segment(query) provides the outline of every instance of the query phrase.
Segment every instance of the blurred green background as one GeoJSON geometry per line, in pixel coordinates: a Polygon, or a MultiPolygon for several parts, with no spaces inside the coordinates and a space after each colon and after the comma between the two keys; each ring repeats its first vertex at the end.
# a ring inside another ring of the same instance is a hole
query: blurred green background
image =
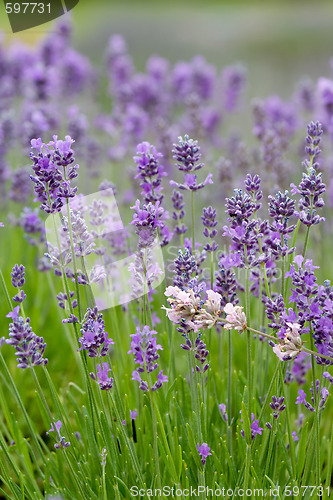
{"type": "MultiPolygon", "coordinates": [[[[106,44],[110,34],[119,33],[126,38],[130,51],[138,68],[143,68],[146,60],[153,53],[157,53],[173,62],[180,59],[189,59],[199,53],[217,65],[218,69],[233,62],[243,62],[248,68],[250,86],[248,95],[264,97],[276,92],[287,98],[293,91],[296,83],[302,75],[308,75],[316,80],[319,75],[330,75],[329,61],[333,53],[333,2],[329,0],[312,1],[296,0],[262,0],[253,2],[249,0],[224,1],[219,0],[163,1],[150,0],[140,1],[81,0],[72,12],[74,23],[74,44],[86,54],[99,66],[102,62],[106,44]]],[[[48,30],[52,30],[52,23],[15,35],[11,34],[8,20],[2,3],[0,27],[4,30],[7,40],[22,39],[32,44],[48,30]]]]}

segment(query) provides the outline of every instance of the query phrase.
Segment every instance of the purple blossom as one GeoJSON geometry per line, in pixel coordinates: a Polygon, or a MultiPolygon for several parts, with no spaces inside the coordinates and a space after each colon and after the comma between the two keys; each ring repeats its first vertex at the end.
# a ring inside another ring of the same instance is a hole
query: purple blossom
{"type": "Polygon", "coordinates": [[[38,214],[38,209],[34,210],[28,207],[25,207],[22,212],[19,219],[19,224],[25,232],[25,236],[30,244],[35,245],[44,242],[45,238],[45,233],[44,224],[42,220],[38,214]],[[33,238],[31,235],[38,236],[38,239],[33,238]]]}
{"type": "Polygon", "coordinates": [[[12,183],[9,193],[9,198],[14,201],[20,203],[25,203],[29,200],[31,193],[31,186],[29,182],[29,173],[25,167],[18,169],[14,171],[11,179],[12,183]]]}
{"type": "Polygon", "coordinates": [[[178,249],[178,257],[174,261],[174,268],[175,266],[173,282],[175,286],[177,286],[182,289],[191,288],[193,277],[197,275],[198,268],[196,260],[191,251],[187,247],[183,251],[178,249]]]}
{"type": "Polygon", "coordinates": [[[163,350],[162,346],[158,344],[155,336],[158,333],[154,330],[150,330],[149,326],[146,325],[141,329],[137,326],[136,333],[131,335],[132,339],[131,344],[131,348],[128,352],[128,354],[133,354],[135,359],[135,363],[140,365],[136,370],[144,374],[145,370],[150,373],[157,369],[158,365],[156,362],[159,357],[158,350],[163,350]]]}
{"type": "Polygon", "coordinates": [[[108,338],[108,334],[105,330],[105,326],[102,314],[98,312],[98,308],[94,307],[93,309],[88,308],[85,315],[82,323],[82,327],[80,330],[83,336],[78,339],[81,344],[80,350],[85,349],[89,357],[106,356],[110,345],[114,344],[112,339],[108,338]]]}
{"type": "MultiPolygon", "coordinates": [[[[57,298],[59,307],[63,309],[66,309],[66,304],[68,301],[68,297],[66,293],[61,292],[55,297],[57,298]]],[[[75,298],[72,302],[71,299],[74,297],[75,293],[71,291],[70,292],[70,300],[73,308],[76,308],[77,306],[77,301],[75,298]]]]}
{"type": "Polygon", "coordinates": [[[210,448],[209,448],[207,443],[203,443],[200,447],[199,443],[197,443],[197,448],[198,452],[201,457],[202,465],[204,466],[206,462],[207,457],[210,455],[212,455],[212,453],[210,453],[210,448]]]}
{"type": "Polygon", "coordinates": [[[295,404],[304,404],[305,407],[309,410],[313,412],[315,411],[315,410],[311,404],[306,401],[306,393],[303,391],[305,390],[300,389],[298,392],[299,396],[297,398],[295,402],[295,404]]]}
{"type": "Polygon", "coordinates": [[[8,318],[12,318],[10,319],[14,320],[18,319],[20,310],[20,304],[13,309],[14,310],[10,312],[5,316],[8,318]]]}
{"type": "MultiPolygon", "coordinates": [[[[251,429],[251,436],[252,440],[254,440],[257,434],[262,435],[263,428],[259,427],[259,420],[256,420],[255,417],[254,413],[251,413],[251,422],[252,420],[251,429]]],[[[244,430],[241,430],[241,433],[244,438],[245,436],[244,430]]],[[[242,422],[242,419],[241,420],[242,422]]]]}
{"type": "Polygon", "coordinates": [[[18,265],[16,263],[12,270],[11,274],[11,278],[12,284],[15,288],[20,288],[24,285],[25,281],[25,267],[22,265],[18,265]]]}
{"type": "Polygon", "coordinates": [[[311,122],[308,126],[308,134],[306,140],[307,145],[305,151],[309,158],[303,161],[303,165],[307,171],[302,174],[302,180],[298,187],[291,183],[292,190],[292,194],[300,194],[299,210],[294,213],[304,225],[309,226],[317,224],[325,219],[317,214],[317,209],[324,207],[324,200],[319,196],[326,191],[326,187],[321,178],[321,173],[316,173],[319,166],[318,160],[321,150],[319,149],[320,139],[322,132],[322,128],[320,122],[311,122]]]}
{"type": "Polygon", "coordinates": [[[111,369],[106,361],[101,364],[97,364],[97,381],[99,385],[101,390],[110,390],[113,386],[113,378],[108,376],[111,369]]]}
{"type": "Polygon", "coordinates": [[[296,431],[294,431],[290,434],[292,434],[293,440],[295,442],[299,441],[299,437],[297,435],[296,431]]]}
{"type": "Polygon", "coordinates": [[[216,227],[218,223],[216,219],[216,210],[210,206],[203,209],[203,215],[201,218],[204,228],[203,235],[211,240],[204,246],[204,250],[208,252],[213,252],[217,250],[218,246],[213,239],[217,234],[216,227]]]}
{"type": "Polygon", "coordinates": [[[318,79],[317,88],[317,92],[319,97],[319,101],[322,109],[323,109],[323,113],[326,123],[330,123],[332,115],[333,101],[333,81],[326,78],[322,77],[318,79]]]}
{"type": "Polygon", "coordinates": [[[244,221],[248,220],[252,216],[255,211],[256,207],[251,196],[250,196],[248,192],[244,192],[240,189],[234,189],[234,196],[226,199],[226,212],[229,216],[229,220],[238,224],[240,224],[244,221]]]}
{"type": "Polygon", "coordinates": [[[132,411],[130,409],[130,416],[131,420],[136,420],[136,418],[138,414],[136,410],[132,411]]]}
{"type": "Polygon", "coordinates": [[[285,410],[286,406],[284,403],[284,397],[279,397],[273,396],[272,399],[272,403],[271,401],[270,406],[274,412],[273,415],[274,418],[277,419],[282,411],[285,410]]]}
{"type": "Polygon", "coordinates": [[[251,414],[251,419],[254,420],[251,425],[251,432],[252,440],[254,439],[257,434],[262,435],[263,428],[259,427],[259,420],[255,420],[255,418],[254,414],[251,414]]]}
{"type": "MultiPolygon", "coordinates": [[[[149,387],[146,381],[141,380],[141,373],[146,373],[150,374],[158,368],[158,364],[157,361],[159,358],[158,350],[163,350],[162,346],[158,344],[155,336],[158,333],[154,330],[150,330],[149,326],[146,325],[141,328],[137,326],[136,333],[131,335],[132,339],[131,344],[131,349],[127,352],[134,355],[135,363],[139,365],[136,370],[132,374],[132,379],[139,382],[139,388],[144,391],[147,391],[149,387]]],[[[162,387],[163,382],[168,382],[168,376],[163,375],[163,370],[157,374],[157,380],[151,388],[152,392],[162,387]]]]}
{"type": "Polygon", "coordinates": [[[313,113],[315,106],[315,91],[313,83],[309,78],[305,77],[299,82],[296,94],[296,98],[299,104],[304,111],[313,113]]]}
{"type": "Polygon", "coordinates": [[[147,382],[142,380],[141,377],[141,376],[137,370],[134,370],[132,373],[132,380],[139,382],[139,389],[143,390],[144,391],[148,391],[149,389],[148,384],[147,382]]]}
{"type": "Polygon", "coordinates": [[[194,342],[193,346],[191,342],[187,337],[186,344],[181,345],[182,348],[188,349],[193,351],[196,362],[195,368],[197,372],[201,373],[205,373],[209,368],[209,364],[207,363],[207,359],[209,352],[205,343],[201,338],[200,332],[194,342]]]}
{"type": "Polygon", "coordinates": [[[178,191],[173,189],[172,200],[174,212],[173,210],[172,218],[177,222],[177,224],[175,228],[175,232],[178,234],[185,234],[187,231],[187,227],[181,222],[183,219],[185,215],[185,211],[184,210],[185,204],[183,200],[183,195],[178,191]]]}
{"type": "Polygon", "coordinates": [[[161,152],[157,152],[156,148],[147,142],[143,142],[137,146],[137,154],[134,158],[134,160],[137,165],[137,174],[135,178],[140,180],[140,185],[142,189],[141,195],[143,196],[146,203],[153,202],[151,203],[156,203],[157,201],[162,202],[163,196],[161,192],[163,188],[161,187],[162,177],[166,175],[163,165],[159,165],[159,159],[163,156],[161,152]]]}
{"type": "Polygon", "coordinates": [[[323,132],[322,126],[320,122],[316,121],[317,122],[310,122],[307,128],[308,134],[306,138],[306,142],[305,153],[308,155],[309,159],[305,159],[302,164],[305,169],[308,170],[311,168],[315,169],[317,171],[319,168],[319,164],[317,160],[320,155],[321,151],[319,147],[321,140],[321,136],[323,132]]]}
{"type": "Polygon", "coordinates": [[[295,379],[298,385],[303,385],[306,383],[306,375],[310,368],[311,368],[311,364],[310,355],[304,352],[301,352],[295,359],[293,364],[292,371],[292,375],[295,379]]]}
{"type": "Polygon", "coordinates": [[[30,318],[25,319],[19,315],[19,306],[15,306],[14,311],[6,315],[13,320],[12,321],[9,326],[9,339],[6,340],[6,343],[16,348],[15,355],[17,359],[17,367],[20,368],[25,369],[32,366],[45,365],[47,364],[48,360],[43,357],[46,346],[42,337],[38,337],[32,330],[30,323],[30,318]]]}
{"type": "Polygon", "coordinates": [[[272,226],[272,230],[277,232],[283,237],[287,235],[293,231],[296,226],[292,225],[288,226],[288,222],[290,218],[294,215],[295,209],[295,201],[288,196],[289,194],[287,190],[283,193],[279,191],[273,196],[268,196],[269,204],[269,214],[274,220],[272,226]]]}
{"type": "Polygon", "coordinates": [[[228,422],[228,416],[226,410],[227,409],[225,404],[223,403],[222,403],[218,405],[218,407],[221,413],[222,417],[225,422],[228,422]]]}
{"type": "MultiPolygon", "coordinates": [[[[130,409],[130,417],[131,421],[135,421],[137,416],[137,412],[136,410],[132,411],[130,409]]],[[[123,420],[122,423],[124,425],[126,425],[126,420],[123,420]]]]}
{"type": "Polygon", "coordinates": [[[57,449],[63,448],[66,448],[70,446],[70,442],[66,442],[65,437],[61,437],[60,430],[62,426],[62,423],[59,419],[57,422],[51,423],[51,427],[49,431],[45,433],[47,434],[48,436],[50,432],[55,432],[59,435],[56,439],[57,442],[53,446],[57,449]]]}
{"type": "Polygon", "coordinates": [[[223,69],[222,74],[222,82],[224,94],[224,107],[226,111],[231,112],[235,111],[237,107],[240,97],[244,89],[246,82],[246,70],[243,65],[238,64],[231,66],[227,66],[223,69]]]}
{"type": "Polygon", "coordinates": [[[237,290],[240,286],[237,281],[236,276],[229,265],[231,258],[229,261],[229,257],[222,253],[219,263],[218,267],[218,271],[216,274],[216,282],[215,289],[221,296],[221,307],[224,307],[227,303],[238,304],[239,300],[236,295],[237,290]]]}
{"type": "Polygon", "coordinates": [[[144,204],[142,208],[140,206],[140,201],[137,199],[135,205],[130,208],[134,210],[133,219],[130,223],[136,226],[136,233],[138,234],[142,246],[151,246],[156,236],[157,228],[163,228],[164,224],[163,220],[164,220],[166,214],[164,210],[160,205],[158,200],[155,205],[151,203],[144,204]]]}
{"type": "Polygon", "coordinates": [[[184,135],[184,140],[181,136],[177,139],[179,140],[178,144],[174,144],[174,147],[172,151],[174,155],[173,158],[177,160],[177,164],[176,165],[180,171],[184,172],[184,178],[185,182],[181,184],[174,181],[170,181],[170,185],[178,188],[182,190],[187,190],[196,191],[202,189],[205,185],[213,183],[211,173],[207,175],[206,179],[202,183],[197,183],[197,176],[194,172],[199,170],[205,165],[199,161],[201,157],[200,148],[197,140],[190,139],[188,135],[184,135]]]}
{"type": "Polygon", "coordinates": [[[157,380],[153,386],[152,386],[151,390],[154,391],[162,387],[162,384],[168,382],[168,376],[164,375],[163,374],[163,370],[162,370],[158,373],[157,378],[157,380]]]}
{"type": "Polygon", "coordinates": [[[332,375],[328,372],[327,371],[323,373],[323,377],[327,378],[332,385],[333,385],[333,379],[332,375]]]}
{"type": "Polygon", "coordinates": [[[37,154],[31,153],[30,156],[33,162],[32,167],[35,175],[30,175],[31,179],[35,184],[35,190],[36,200],[42,203],[40,208],[47,213],[52,213],[59,212],[64,204],[66,199],[74,197],[78,189],[77,187],[71,188],[70,181],[77,177],[77,173],[78,165],[73,165],[75,160],[73,151],[71,148],[73,141],[70,136],[66,136],[65,141],[59,140],[57,136],[54,136],[52,141],[47,144],[43,143],[41,139],[31,139],[31,145],[32,149],[37,149],[37,154]]]}

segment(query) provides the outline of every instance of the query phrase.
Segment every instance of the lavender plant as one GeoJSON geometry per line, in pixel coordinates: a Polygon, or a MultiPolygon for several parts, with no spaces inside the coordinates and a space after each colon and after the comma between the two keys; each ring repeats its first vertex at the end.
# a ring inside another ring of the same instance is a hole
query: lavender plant
{"type": "Polygon", "coordinates": [[[70,47],[71,27],[63,22],[34,48],[22,46],[0,51],[0,180],[1,230],[0,445],[0,491],[4,498],[36,500],[40,498],[103,499],[165,496],[172,487],[176,496],[186,496],[188,491],[202,499],[258,491],[264,496],[329,498],[332,481],[333,437],[330,418],[333,353],[333,305],[332,271],[327,246],[332,233],[332,182],[331,161],[333,81],[321,77],[315,89],[304,80],[289,103],[276,96],[253,102],[254,149],[229,129],[229,117],[241,107],[247,72],[240,64],[218,70],[200,57],[172,64],[157,55],[150,58],[144,71],[139,74],[121,36],[113,36],[108,44],[105,66],[111,109],[85,111],[84,99],[100,82],[88,59],[70,47]],[[120,277],[109,272],[118,261],[129,271],[131,293],[126,300],[117,302],[111,292],[123,285],[120,277]],[[156,288],[163,267],[155,259],[155,248],[163,248],[166,279],[156,288]],[[93,284],[105,281],[104,298],[98,302],[93,292],[93,284]],[[308,126],[300,158],[298,136],[304,136],[309,113],[313,119],[308,126]],[[124,230],[115,224],[118,208],[128,225],[124,230]],[[99,195],[85,204],[85,197],[93,191],[99,195]],[[30,145],[31,166],[24,168],[30,145]],[[92,256],[98,264],[88,267],[92,256]]]}

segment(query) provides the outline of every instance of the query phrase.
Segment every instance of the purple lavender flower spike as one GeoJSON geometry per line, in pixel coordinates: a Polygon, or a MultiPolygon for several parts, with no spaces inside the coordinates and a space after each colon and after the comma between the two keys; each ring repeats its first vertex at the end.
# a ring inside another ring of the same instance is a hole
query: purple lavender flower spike
{"type": "Polygon", "coordinates": [[[7,344],[12,345],[16,348],[17,366],[19,368],[25,369],[32,366],[46,365],[48,361],[47,359],[43,357],[46,346],[43,339],[35,334],[30,326],[30,317],[25,320],[19,315],[18,305],[11,314],[10,312],[7,316],[11,318],[12,322],[9,326],[9,337],[6,341],[7,344]]]}
{"type": "Polygon", "coordinates": [[[70,446],[70,442],[66,442],[65,437],[61,437],[60,430],[62,426],[62,423],[59,419],[56,423],[55,421],[53,427],[53,422],[51,423],[51,427],[49,431],[45,433],[47,434],[48,436],[50,432],[55,432],[59,435],[56,439],[57,442],[54,445],[55,449],[66,448],[70,446]]]}
{"type": "Polygon", "coordinates": [[[163,198],[161,182],[162,182],[162,177],[166,175],[163,165],[159,165],[159,159],[163,156],[162,153],[157,152],[156,148],[147,142],[143,142],[137,146],[137,154],[134,158],[134,160],[137,165],[137,174],[135,178],[140,180],[140,185],[142,189],[141,193],[146,203],[153,202],[151,203],[156,203],[157,201],[162,202],[163,198]]]}
{"type": "Polygon", "coordinates": [[[35,246],[45,241],[45,233],[44,224],[42,220],[38,214],[38,208],[34,210],[26,206],[20,216],[19,223],[25,233],[25,237],[30,244],[35,246]]]}
{"type": "Polygon", "coordinates": [[[197,448],[198,452],[201,457],[202,465],[204,466],[206,462],[207,457],[210,455],[212,455],[212,453],[210,453],[210,448],[209,448],[207,443],[203,443],[200,447],[199,443],[197,443],[197,448]]]}
{"type": "Polygon", "coordinates": [[[218,405],[220,411],[223,419],[226,422],[228,422],[228,416],[226,412],[226,405],[223,403],[222,403],[218,405]]]}
{"type": "Polygon", "coordinates": [[[201,157],[200,148],[197,140],[190,139],[188,135],[185,135],[183,140],[182,136],[178,138],[179,142],[175,144],[172,151],[174,155],[173,158],[177,161],[176,165],[180,171],[184,172],[184,178],[185,182],[181,184],[171,180],[170,185],[183,190],[198,191],[208,184],[212,184],[212,173],[208,174],[205,180],[201,183],[197,183],[197,177],[195,173],[205,165],[199,161],[201,157]]]}
{"type": "MultiPolygon", "coordinates": [[[[256,420],[255,417],[254,413],[251,413],[251,422],[252,420],[251,429],[251,436],[252,440],[254,440],[257,434],[262,435],[263,428],[259,427],[259,420],[256,420]]],[[[241,430],[241,434],[244,438],[245,436],[244,430],[241,430]]],[[[239,421],[243,421],[242,419],[239,421]]]]}
{"type": "Polygon", "coordinates": [[[298,392],[299,396],[297,398],[295,402],[295,404],[302,404],[309,410],[313,412],[315,411],[315,410],[311,404],[306,401],[306,392],[305,394],[304,390],[300,389],[298,392]]]}
{"type": "Polygon", "coordinates": [[[143,390],[144,391],[148,391],[149,389],[148,384],[147,382],[142,380],[140,375],[138,371],[136,370],[135,369],[132,373],[132,380],[139,382],[139,389],[143,390]]]}
{"type": "Polygon", "coordinates": [[[161,228],[164,226],[163,219],[165,215],[164,209],[160,206],[160,202],[158,200],[155,205],[151,203],[144,205],[143,204],[143,208],[140,207],[140,201],[137,199],[135,205],[130,208],[134,210],[133,219],[130,223],[136,226],[136,234],[138,234],[142,246],[151,246],[156,236],[156,231],[158,227],[161,228]]]}
{"type": "Polygon", "coordinates": [[[304,77],[299,83],[296,92],[296,99],[303,110],[307,112],[313,112],[315,107],[315,91],[313,83],[310,78],[304,77]]]}
{"type": "Polygon", "coordinates": [[[187,227],[181,222],[185,215],[185,211],[184,210],[185,204],[183,200],[183,195],[178,191],[173,189],[172,200],[174,210],[172,216],[172,217],[177,223],[176,227],[175,228],[175,233],[178,234],[185,234],[187,231],[187,227]]]}
{"type": "Polygon", "coordinates": [[[137,326],[136,333],[131,335],[132,339],[131,344],[131,348],[128,352],[128,354],[133,354],[135,359],[135,363],[141,365],[136,369],[140,372],[143,373],[146,369],[149,374],[159,366],[156,362],[159,357],[157,351],[163,349],[161,345],[156,343],[155,335],[158,333],[154,330],[150,330],[149,326],[146,325],[141,329],[137,326]]]}
{"type": "Polygon", "coordinates": [[[73,150],[71,148],[73,141],[70,136],[66,136],[65,141],[59,140],[57,136],[54,136],[52,141],[45,145],[41,139],[32,139],[31,144],[32,149],[37,149],[37,154],[31,153],[30,156],[33,162],[32,167],[35,175],[31,175],[30,178],[35,184],[34,188],[37,201],[41,202],[40,208],[49,214],[59,212],[68,198],[73,198],[79,188],[70,186],[70,181],[77,177],[77,173],[78,165],[73,165],[75,161],[73,150]],[[66,178],[64,172],[64,171],[66,171],[66,178]]]}
{"type": "MultiPolygon", "coordinates": [[[[57,298],[59,307],[63,309],[66,309],[66,303],[74,297],[75,293],[71,291],[70,292],[70,298],[68,301],[68,297],[66,293],[61,292],[55,297],[57,298]]],[[[77,307],[77,301],[75,298],[73,301],[71,301],[73,309],[77,307]]]]}
{"type": "MultiPolygon", "coordinates": [[[[157,361],[159,358],[158,350],[163,350],[162,346],[156,342],[156,338],[157,332],[154,330],[150,330],[149,326],[146,325],[141,328],[137,326],[136,333],[131,335],[132,339],[131,344],[131,349],[127,352],[134,355],[135,363],[139,365],[132,375],[132,379],[138,381],[140,385],[139,388],[144,391],[148,390],[148,386],[147,382],[143,381],[140,374],[145,372],[149,374],[156,370],[158,367],[157,361]]],[[[150,389],[154,391],[162,387],[163,382],[168,382],[168,376],[163,375],[163,370],[158,373],[156,382],[150,389]]]]}
{"type": "Polygon", "coordinates": [[[175,266],[174,285],[182,289],[192,288],[192,278],[197,275],[197,265],[196,260],[189,249],[185,247],[184,251],[178,249],[178,257],[175,259],[174,264],[175,266]]]}
{"type": "Polygon", "coordinates": [[[329,392],[327,388],[325,387],[323,387],[320,392],[319,408],[323,409],[325,408],[325,404],[327,399],[329,395],[329,392]]]}
{"type": "Polygon", "coordinates": [[[321,151],[319,148],[322,132],[322,128],[320,122],[311,122],[308,126],[308,135],[306,139],[307,146],[305,147],[305,151],[309,158],[303,161],[303,165],[307,171],[303,173],[301,182],[298,187],[291,183],[292,190],[292,194],[300,194],[299,206],[299,210],[295,211],[295,215],[299,218],[302,223],[309,227],[325,220],[324,217],[320,217],[317,213],[317,209],[324,207],[324,200],[319,196],[326,191],[326,187],[321,178],[321,173],[316,173],[319,167],[318,158],[321,151]]]}
{"type": "Polygon", "coordinates": [[[85,349],[89,357],[106,356],[110,345],[115,344],[112,339],[108,338],[108,334],[105,330],[105,326],[102,313],[99,313],[96,306],[92,309],[88,308],[85,315],[82,323],[82,327],[80,330],[83,336],[78,339],[81,344],[80,350],[85,349]]]}
{"type": "Polygon", "coordinates": [[[25,281],[25,267],[22,265],[18,266],[16,263],[12,270],[11,274],[11,278],[12,284],[15,288],[20,288],[24,285],[25,281]]]}
{"type": "Polygon", "coordinates": [[[284,236],[290,233],[295,229],[295,225],[288,226],[288,222],[290,218],[294,215],[295,209],[295,201],[289,197],[288,190],[283,193],[279,191],[273,196],[268,196],[269,204],[269,214],[274,220],[272,226],[272,230],[277,232],[284,236]]]}
{"type": "Polygon", "coordinates": [[[327,379],[333,386],[333,379],[332,375],[328,372],[327,371],[323,373],[323,377],[326,378],[327,378],[327,379]]]}
{"type": "Polygon", "coordinates": [[[13,309],[14,310],[10,312],[5,316],[8,318],[12,318],[10,319],[14,320],[18,319],[20,310],[20,306],[18,305],[13,309]]]}
{"type": "Polygon", "coordinates": [[[164,375],[163,374],[163,370],[162,370],[158,373],[157,378],[158,379],[152,387],[151,390],[154,391],[162,387],[162,384],[168,382],[168,376],[164,375]]]}
{"type": "Polygon", "coordinates": [[[293,440],[295,442],[299,441],[299,437],[297,435],[296,431],[294,431],[290,434],[292,434],[293,440]]]}
{"type": "Polygon", "coordinates": [[[215,289],[221,296],[221,307],[223,308],[227,303],[231,303],[237,305],[239,301],[236,294],[237,289],[243,290],[241,286],[237,281],[235,273],[230,269],[234,266],[237,267],[237,263],[234,259],[232,255],[221,254],[218,266],[218,271],[216,274],[216,284],[215,289]]]}
{"type": "Polygon", "coordinates": [[[17,169],[13,172],[12,179],[12,184],[9,193],[9,198],[14,201],[20,203],[27,203],[31,195],[32,190],[29,181],[29,173],[25,167],[17,169]]]}
{"type": "Polygon", "coordinates": [[[246,82],[246,69],[242,65],[238,64],[233,66],[227,66],[223,69],[222,74],[222,81],[224,92],[224,107],[226,111],[231,112],[235,111],[237,107],[240,97],[244,89],[246,82]]]}
{"type": "Polygon", "coordinates": [[[136,410],[132,411],[130,409],[130,416],[131,420],[136,420],[136,418],[138,414],[138,412],[136,410]]]}
{"type": "Polygon", "coordinates": [[[216,227],[218,223],[216,219],[216,210],[210,206],[203,209],[203,216],[201,216],[202,221],[204,228],[203,235],[211,240],[204,246],[204,250],[208,252],[214,252],[218,249],[218,245],[216,243],[213,239],[217,234],[216,227]]]}
{"type": "Polygon", "coordinates": [[[305,169],[308,170],[311,168],[318,170],[320,166],[317,160],[321,152],[319,147],[321,140],[321,136],[323,133],[322,124],[317,121],[315,122],[310,122],[307,128],[308,134],[306,138],[306,143],[305,152],[309,157],[309,159],[305,159],[302,164],[305,169]]]}
{"type": "Polygon", "coordinates": [[[111,369],[108,364],[109,363],[105,362],[101,364],[97,364],[97,380],[101,390],[110,390],[113,386],[113,378],[108,376],[111,369]]]}
{"type": "Polygon", "coordinates": [[[274,412],[273,415],[274,418],[277,420],[283,410],[285,410],[286,406],[284,403],[284,397],[279,397],[273,396],[272,399],[272,403],[271,401],[270,406],[274,412]]]}

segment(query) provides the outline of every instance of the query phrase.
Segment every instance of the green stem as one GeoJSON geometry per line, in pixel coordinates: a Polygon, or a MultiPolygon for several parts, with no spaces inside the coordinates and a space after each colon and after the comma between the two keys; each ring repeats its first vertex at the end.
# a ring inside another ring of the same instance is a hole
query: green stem
{"type": "Polygon", "coordinates": [[[73,262],[73,266],[75,278],[75,284],[77,299],[77,305],[79,321],[81,322],[82,317],[81,314],[81,306],[80,295],[78,279],[75,250],[73,239],[73,234],[71,220],[70,208],[69,204],[69,200],[67,197],[67,210],[68,224],[70,240],[72,257],[73,262]]]}
{"type": "Polygon", "coordinates": [[[34,381],[36,386],[37,391],[43,403],[45,409],[50,419],[50,423],[54,422],[53,421],[53,417],[52,412],[51,412],[47,402],[45,396],[41,387],[37,376],[33,366],[31,366],[30,369],[33,376],[34,381]]]}
{"type": "Polygon", "coordinates": [[[103,465],[102,470],[102,476],[103,490],[103,494],[104,500],[108,500],[107,492],[106,487],[105,469],[105,465],[103,465]]]}
{"type": "Polygon", "coordinates": [[[249,474],[251,462],[251,457],[252,445],[247,444],[246,451],[245,473],[244,480],[244,490],[245,492],[248,488],[249,484],[249,474]]]}
{"type": "Polygon", "coordinates": [[[228,424],[227,433],[228,447],[231,457],[232,455],[232,433],[231,425],[232,403],[231,399],[232,397],[232,387],[231,383],[232,377],[232,346],[231,329],[228,332],[228,372],[227,393],[227,397],[228,419],[228,424]]]}
{"type": "Polygon", "coordinates": [[[195,254],[195,221],[194,202],[194,192],[192,189],[191,194],[191,202],[192,220],[192,249],[193,257],[195,254]]]}
{"type": "Polygon", "coordinates": [[[143,479],[135,449],[133,449],[133,442],[129,439],[126,431],[124,426],[122,425],[122,421],[118,411],[117,406],[114,400],[113,396],[109,390],[108,394],[110,397],[112,405],[112,408],[115,414],[119,429],[123,439],[127,447],[133,464],[137,474],[140,485],[140,487],[145,488],[145,484],[143,479]]]}
{"type": "MultiPolygon", "coordinates": [[[[41,447],[41,442],[43,446],[48,452],[48,450],[46,446],[43,441],[39,442],[37,438],[38,433],[33,429],[31,422],[21,398],[14,381],[9,371],[3,356],[0,351],[0,360],[12,387],[13,391],[29,429],[32,438],[40,454],[43,459],[45,458],[44,453],[41,447]]],[[[39,467],[36,461],[36,466],[40,475],[44,478],[44,475],[39,467]]]]}
{"type": "Polygon", "coordinates": [[[190,372],[190,380],[192,400],[192,404],[194,409],[197,422],[198,438],[199,442],[202,442],[201,416],[198,388],[197,373],[196,369],[194,353],[192,349],[195,344],[193,336],[191,340],[192,348],[189,352],[190,372]]]}
{"type": "MultiPolygon", "coordinates": [[[[311,354],[311,367],[312,375],[313,391],[315,410],[314,424],[315,432],[315,451],[316,457],[315,455],[316,467],[316,486],[319,487],[321,478],[320,477],[320,446],[319,437],[320,439],[319,432],[319,394],[317,394],[316,385],[316,377],[315,362],[315,358],[313,354],[311,354]]],[[[313,352],[314,346],[313,333],[311,323],[310,324],[310,341],[311,349],[313,352]]]]}
{"type": "MultiPolygon", "coordinates": [[[[249,325],[247,325],[247,372],[248,394],[248,411],[250,416],[252,412],[251,410],[252,408],[252,344],[251,346],[252,341],[252,337],[250,331],[249,325]]],[[[248,261],[247,248],[244,244],[245,261],[246,269],[246,278],[245,301],[245,308],[246,312],[247,322],[249,322],[250,318],[250,314],[249,291],[249,272],[248,261]]]]}
{"type": "MultiPolygon", "coordinates": [[[[149,391],[151,408],[152,419],[153,429],[153,440],[154,458],[156,471],[157,481],[157,486],[160,490],[161,488],[161,478],[159,462],[159,457],[157,439],[157,423],[155,410],[153,400],[153,396],[151,391],[151,387],[149,387],[149,391]]],[[[149,384],[150,386],[150,382],[149,380],[149,384]]]]}
{"type": "Polygon", "coordinates": [[[268,453],[266,457],[265,463],[265,467],[263,476],[264,478],[266,474],[269,474],[269,467],[272,455],[274,443],[276,438],[276,431],[277,423],[276,419],[273,419],[273,423],[272,428],[270,432],[268,453]]]}
{"type": "Polygon", "coordinates": [[[305,256],[306,252],[309,239],[310,226],[307,226],[306,234],[304,244],[303,250],[302,254],[304,258],[305,256]]]}
{"type": "Polygon", "coordinates": [[[2,284],[4,291],[5,297],[6,297],[9,308],[11,310],[13,309],[12,304],[8,291],[4,278],[1,268],[0,269],[0,276],[2,284]]]}
{"type": "Polygon", "coordinates": [[[288,435],[289,445],[291,456],[293,479],[297,478],[296,477],[296,460],[295,447],[291,431],[291,427],[289,407],[289,403],[287,399],[285,388],[284,380],[284,376],[282,372],[282,368],[281,363],[278,363],[280,379],[282,392],[283,396],[285,399],[286,406],[285,410],[286,414],[287,429],[288,435]]]}
{"type": "Polygon", "coordinates": [[[212,250],[210,253],[210,272],[211,288],[213,291],[214,281],[214,256],[212,250]]]}

